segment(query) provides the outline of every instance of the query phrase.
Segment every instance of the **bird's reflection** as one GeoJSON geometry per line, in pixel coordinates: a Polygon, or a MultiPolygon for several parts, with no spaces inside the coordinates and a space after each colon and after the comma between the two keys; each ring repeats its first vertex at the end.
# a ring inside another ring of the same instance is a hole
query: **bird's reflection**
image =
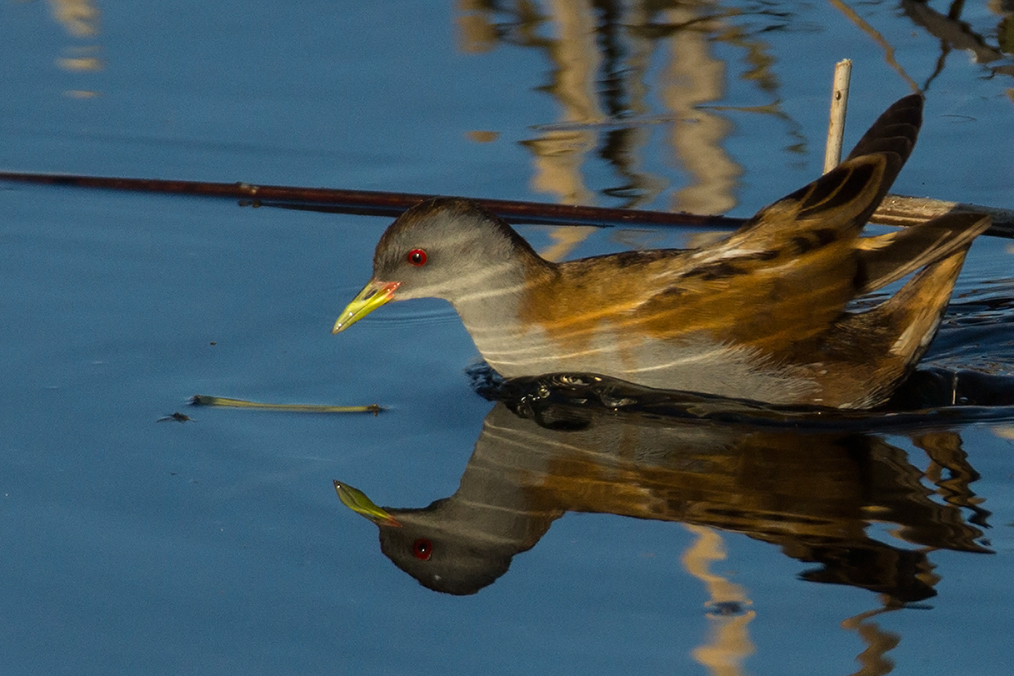
{"type": "Polygon", "coordinates": [[[937,579],[928,556],[935,549],[988,552],[981,540],[988,515],[969,486],[977,477],[962,449],[960,435],[951,431],[909,431],[903,435],[929,459],[929,466],[888,440],[901,438],[863,431],[863,424],[823,424],[819,415],[801,413],[792,425],[776,424],[745,409],[722,416],[713,416],[706,399],[680,407],[685,416],[658,415],[658,402],[617,397],[616,390],[580,383],[552,396],[537,382],[520,395],[497,403],[488,416],[456,492],[423,508],[377,508],[360,492],[336,482],[342,501],[380,526],[381,549],[395,564],[429,588],[453,594],[473,594],[506,573],[514,556],[535,546],[556,519],[568,512],[604,513],[724,529],[777,545],[788,557],[815,565],[801,575],[805,580],[849,585],[884,594],[899,605],[932,597],[937,579]]]}

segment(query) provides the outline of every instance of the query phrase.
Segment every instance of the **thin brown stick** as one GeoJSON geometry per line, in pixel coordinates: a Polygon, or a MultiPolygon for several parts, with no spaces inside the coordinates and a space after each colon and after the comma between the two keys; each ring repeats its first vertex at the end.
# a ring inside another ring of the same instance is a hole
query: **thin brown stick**
{"type": "MultiPolygon", "coordinates": [[[[237,199],[254,206],[275,206],[324,212],[351,213],[393,217],[424,201],[432,199],[435,195],[276,186],[260,186],[244,183],[223,183],[36,173],[0,172],[0,181],[33,183],[38,184],[237,199]]],[[[609,226],[666,225],[727,228],[742,225],[742,219],[718,216],[551,204],[533,202],[472,198],[475,202],[510,222],[561,225],[588,225],[609,226]]]]}
{"type": "Polygon", "coordinates": [[[932,218],[954,212],[986,214],[992,218],[992,226],[984,234],[1007,238],[1014,238],[1014,213],[1010,210],[971,204],[924,198],[920,198],[895,195],[887,195],[884,199],[872,218],[873,222],[887,225],[902,226],[918,225],[932,218]]]}
{"type": "MultiPolygon", "coordinates": [[[[275,186],[259,186],[243,183],[221,183],[10,172],[0,172],[0,181],[197,196],[232,198],[248,204],[327,212],[395,216],[414,205],[433,197],[429,195],[367,191],[357,191],[275,186]]],[[[476,199],[477,203],[511,222],[560,225],[627,226],[676,226],[722,228],[737,228],[746,220],[731,217],[551,204],[519,201],[476,199]]],[[[977,205],[889,194],[871,220],[878,224],[903,226],[912,225],[951,211],[984,213],[992,216],[993,224],[986,234],[1014,239],[1014,211],[977,205]]]]}

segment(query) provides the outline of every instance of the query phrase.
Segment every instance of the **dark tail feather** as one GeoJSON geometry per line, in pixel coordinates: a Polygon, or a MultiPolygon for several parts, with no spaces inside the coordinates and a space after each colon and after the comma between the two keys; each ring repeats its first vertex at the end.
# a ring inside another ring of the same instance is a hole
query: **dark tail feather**
{"type": "Polygon", "coordinates": [[[752,231],[771,224],[780,230],[782,226],[782,213],[793,210],[800,227],[805,227],[805,221],[822,230],[839,232],[854,236],[863,228],[886,194],[912,151],[917,138],[922,116],[922,96],[910,95],[894,103],[875,121],[844,162],[816,180],[763,209],[747,222],[741,232],[752,231]]]}
{"type": "MultiPolygon", "coordinates": [[[[871,126],[849,154],[845,161],[865,155],[877,153],[893,153],[899,156],[902,165],[906,161],[915,145],[922,122],[923,98],[921,94],[913,94],[900,99],[889,107],[871,126]]],[[[894,182],[892,177],[887,183],[894,182]]]]}
{"type": "Polygon", "coordinates": [[[830,176],[840,169],[849,170],[850,166],[858,163],[861,167],[864,162],[861,158],[872,156],[883,158],[883,173],[876,193],[869,202],[866,211],[857,218],[865,224],[890,189],[914,148],[922,122],[922,115],[924,99],[920,94],[913,94],[900,99],[890,106],[870,127],[838,168],[825,175],[830,176]]]}

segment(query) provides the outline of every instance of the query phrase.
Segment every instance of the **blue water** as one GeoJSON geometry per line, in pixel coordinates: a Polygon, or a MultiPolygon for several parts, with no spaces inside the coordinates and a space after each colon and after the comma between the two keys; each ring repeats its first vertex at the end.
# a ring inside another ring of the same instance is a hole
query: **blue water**
{"type": "MultiPolygon", "coordinates": [[[[1007,673],[1014,570],[1014,423],[953,421],[861,437],[878,482],[834,484],[868,492],[848,504],[865,543],[926,561],[907,576],[937,593],[901,609],[862,581],[824,585],[802,577],[820,567],[791,546],[702,516],[690,508],[758,522],[758,504],[797,530],[827,504],[815,497],[746,504],[766,475],[746,475],[740,489],[694,499],[681,519],[636,518],[568,510],[493,583],[466,597],[431,592],[388,561],[378,546],[377,527],[341,506],[331,482],[339,478],[391,508],[421,508],[458,491],[493,405],[476,394],[465,371],[478,355],[447,304],[422,301],[386,307],[339,337],[329,335],[336,315],[369,278],[372,252],[386,219],[237,206],[234,202],[0,183],[0,604],[0,673],[13,674],[719,673],[791,674],[854,673],[864,650],[871,674],[1007,673]],[[312,415],[186,407],[194,393],[285,403],[383,404],[382,416],[312,415]],[[943,469],[928,457],[956,459],[955,434],[967,458],[943,469]],[[178,410],[193,422],[156,422],[178,410]]],[[[832,5],[710,4],[648,14],[633,4],[612,15],[580,5],[535,4],[542,19],[526,25],[520,4],[493,11],[413,4],[109,2],[0,2],[0,169],[418,192],[665,209],[711,204],[744,217],[819,173],[832,63],[847,56],[855,62],[847,144],[908,87],[875,40],[832,5]],[[77,10],[80,22],[57,18],[60,8],[77,10]],[[768,104],[779,114],[744,109],[768,104]]],[[[967,4],[958,33],[980,37],[978,62],[909,18],[907,4],[863,3],[852,7],[890,45],[901,68],[927,91],[927,114],[918,148],[895,186],[896,192],[1011,207],[1012,59],[999,43],[996,4],[967,4]]],[[[985,237],[974,246],[929,365],[1008,377],[1013,366],[1010,241],[985,237]]],[[[565,255],[587,255],[637,246],[685,245],[692,233],[605,230],[592,233],[565,255]]],[[[524,457],[492,476],[560,476],[524,457]]],[[[521,230],[543,252],[559,233],[531,225],[521,230]]],[[[827,455],[802,435],[797,445],[814,449],[815,484],[827,455]]],[[[671,471],[673,461],[650,454],[634,465],[671,471]]],[[[846,539],[831,549],[837,561],[859,550],[846,539]]],[[[612,494],[638,493],[640,483],[617,481],[612,494]]]]}

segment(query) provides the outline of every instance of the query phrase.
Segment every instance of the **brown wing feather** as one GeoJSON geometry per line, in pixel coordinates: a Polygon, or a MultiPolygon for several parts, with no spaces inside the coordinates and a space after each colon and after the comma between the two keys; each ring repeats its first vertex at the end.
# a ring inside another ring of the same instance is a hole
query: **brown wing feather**
{"type": "MultiPolygon", "coordinates": [[[[574,341],[593,336],[603,320],[657,338],[670,340],[706,332],[718,341],[747,343],[776,357],[824,335],[841,316],[847,304],[862,291],[865,279],[857,243],[861,230],[889,188],[913,148],[921,120],[922,98],[911,95],[894,104],[875,122],[843,164],[813,182],[765,208],[729,238],[707,248],[686,252],[668,251],[598,257],[559,265],[559,288],[567,289],[566,294],[526,306],[540,309],[538,317],[530,317],[559,338],[574,341]]],[[[877,255],[868,254],[867,267],[878,267],[877,255]]]]}
{"type": "Polygon", "coordinates": [[[857,247],[860,232],[890,187],[914,146],[922,119],[922,96],[914,95],[898,100],[872,125],[843,164],[818,179],[765,208],[728,239],[690,256],[678,282],[639,309],[659,334],[667,324],[671,333],[707,331],[719,337],[742,341],[774,354],[820,337],[839,319],[847,304],[864,291],[868,267],[880,274],[889,257],[870,253],[863,260],[857,247]]]}
{"type": "Polygon", "coordinates": [[[990,217],[981,214],[969,213],[949,213],[920,225],[908,227],[888,234],[861,240],[860,258],[862,262],[864,284],[860,290],[861,294],[869,293],[939,260],[960,249],[968,247],[974,238],[990,227],[990,217]]]}

